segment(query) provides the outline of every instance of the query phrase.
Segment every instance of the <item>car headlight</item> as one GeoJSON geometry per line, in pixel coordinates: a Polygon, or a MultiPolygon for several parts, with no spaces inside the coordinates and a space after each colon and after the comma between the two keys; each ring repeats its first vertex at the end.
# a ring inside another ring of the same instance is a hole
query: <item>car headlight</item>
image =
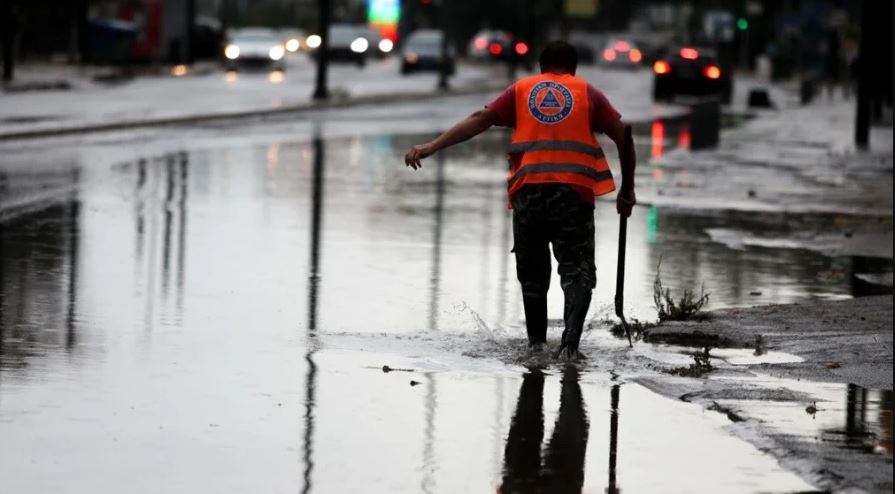
{"type": "Polygon", "coordinates": [[[312,49],[318,48],[322,44],[322,39],[320,35],[312,34],[306,38],[306,43],[305,41],[306,46],[312,49]]]}
{"type": "Polygon", "coordinates": [[[299,50],[300,46],[300,43],[298,39],[293,38],[288,40],[285,44],[285,46],[286,50],[293,53],[299,50]]]}
{"type": "Polygon", "coordinates": [[[382,39],[378,44],[379,50],[384,53],[388,53],[392,51],[394,47],[394,43],[389,39],[382,39]]]}
{"type": "Polygon", "coordinates": [[[283,46],[277,45],[269,49],[269,56],[272,60],[277,61],[283,58],[285,54],[285,50],[283,46]]]}
{"type": "Polygon", "coordinates": [[[360,37],[354,40],[350,45],[351,51],[355,53],[364,53],[368,49],[369,45],[368,41],[364,38],[360,37]]]}
{"type": "Polygon", "coordinates": [[[225,53],[226,58],[233,60],[238,58],[240,54],[240,50],[238,46],[234,44],[230,44],[226,46],[224,53],[225,53]]]}

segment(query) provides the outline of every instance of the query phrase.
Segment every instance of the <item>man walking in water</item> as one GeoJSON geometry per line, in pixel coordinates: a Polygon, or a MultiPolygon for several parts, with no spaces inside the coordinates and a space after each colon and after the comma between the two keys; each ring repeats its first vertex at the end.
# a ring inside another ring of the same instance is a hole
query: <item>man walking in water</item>
{"type": "Polygon", "coordinates": [[[467,140],[495,125],[514,129],[509,154],[508,193],[513,215],[514,249],[518,279],[521,284],[529,345],[538,352],[546,347],[547,301],[551,267],[549,244],[557,261],[564,297],[564,330],[559,351],[569,358],[576,358],[585,319],[596,283],[594,215],[594,197],[615,191],[615,184],[606,159],[594,133],[602,132],[615,142],[622,162],[622,183],[616,202],[618,213],[628,217],[636,201],[634,191],[634,146],[625,146],[625,127],[618,113],[602,93],[583,79],[575,76],[578,59],[576,49],[564,41],[553,41],[545,47],[539,58],[541,74],[518,80],[483,109],[475,112],[429,143],[412,146],[405,156],[405,164],[415,170],[421,167],[421,160],[442,149],[467,140]]]}

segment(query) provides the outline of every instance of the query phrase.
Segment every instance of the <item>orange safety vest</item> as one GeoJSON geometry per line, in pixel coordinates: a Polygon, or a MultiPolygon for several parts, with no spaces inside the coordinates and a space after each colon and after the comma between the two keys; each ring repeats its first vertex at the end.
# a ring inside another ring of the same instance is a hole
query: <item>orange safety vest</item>
{"type": "Polygon", "coordinates": [[[522,153],[521,161],[508,175],[508,186],[510,196],[526,184],[558,183],[582,186],[591,189],[596,197],[615,190],[615,183],[602,149],[590,127],[590,106],[587,80],[568,74],[551,74],[547,73],[522,79],[515,83],[516,126],[512,138],[511,153],[522,153]]]}

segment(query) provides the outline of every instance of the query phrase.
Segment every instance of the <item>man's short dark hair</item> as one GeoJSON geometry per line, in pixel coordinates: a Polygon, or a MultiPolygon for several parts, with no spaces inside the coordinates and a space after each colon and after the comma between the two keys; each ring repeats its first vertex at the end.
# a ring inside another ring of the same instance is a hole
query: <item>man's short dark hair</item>
{"type": "Polygon", "coordinates": [[[560,40],[555,40],[546,45],[540,54],[539,63],[542,72],[548,69],[561,69],[573,74],[576,72],[578,61],[578,56],[576,48],[567,42],[560,40]]]}

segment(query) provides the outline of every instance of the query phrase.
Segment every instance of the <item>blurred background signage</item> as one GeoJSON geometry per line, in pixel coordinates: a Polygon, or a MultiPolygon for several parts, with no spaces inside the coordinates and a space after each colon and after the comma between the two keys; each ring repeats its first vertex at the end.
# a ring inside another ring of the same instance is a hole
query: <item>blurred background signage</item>
{"type": "Polygon", "coordinates": [[[598,6],[598,0],[564,0],[564,12],[567,17],[594,17],[596,14],[598,6]]]}
{"type": "Polygon", "coordinates": [[[368,21],[370,26],[379,31],[383,38],[389,39],[393,41],[397,39],[399,21],[401,9],[400,4],[400,0],[368,0],[368,21]]]}

